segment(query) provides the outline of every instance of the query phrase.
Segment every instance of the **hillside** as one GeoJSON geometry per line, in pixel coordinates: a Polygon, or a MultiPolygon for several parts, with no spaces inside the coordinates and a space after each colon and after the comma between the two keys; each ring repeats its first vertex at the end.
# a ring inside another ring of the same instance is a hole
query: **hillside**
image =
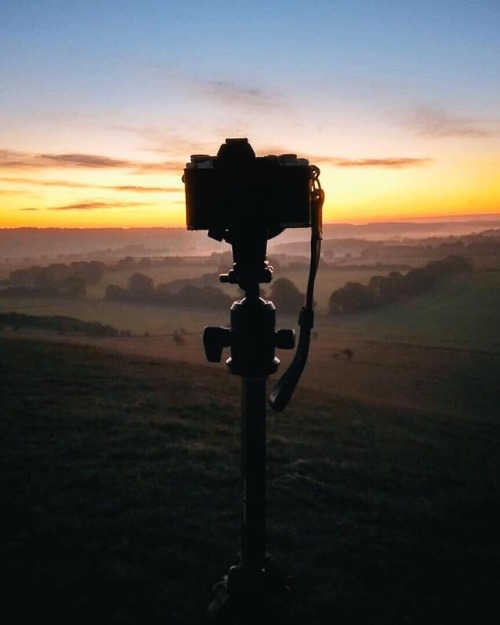
{"type": "MultiPolygon", "coordinates": [[[[222,369],[163,361],[80,346],[36,342],[3,337],[0,344],[2,562],[5,596],[2,607],[4,622],[189,624],[201,623],[211,587],[234,561],[239,539],[239,384],[222,369]]],[[[451,416],[349,400],[302,387],[284,416],[269,415],[269,549],[284,571],[294,576],[293,623],[406,624],[467,622],[477,624],[496,623],[500,557],[498,530],[500,519],[498,475],[500,471],[498,418],[492,416],[451,416]]]]}

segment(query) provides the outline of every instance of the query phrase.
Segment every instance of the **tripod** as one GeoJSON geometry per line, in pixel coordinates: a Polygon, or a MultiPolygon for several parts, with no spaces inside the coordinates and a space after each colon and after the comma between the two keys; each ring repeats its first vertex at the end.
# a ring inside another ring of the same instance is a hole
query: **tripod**
{"type": "Polygon", "coordinates": [[[253,623],[264,617],[274,623],[283,623],[283,606],[278,605],[291,594],[285,579],[277,572],[266,552],[266,378],[278,369],[279,361],[275,356],[275,348],[293,349],[294,345],[294,330],[275,330],[275,305],[260,297],[259,283],[272,281],[272,269],[266,261],[267,231],[246,223],[246,227],[234,228],[230,239],[233,249],[233,269],[220,277],[221,281],[238,284],[245,294],[244,298],[233,303],[230,312],[230,327],[206,327],[204,333],[204,343],[207,359],[211,362],[220,362],[224,346],[231,348],[231,357],[226,360],[230,373],[241,376],[241,414],[242,418],[241,453],[242,506],[241,513],[241,549],[239,563],[233,567],[213,589],[208,614],[211,622],[233,624],[253,623]]]}
{"type": "Polygon", "coordinates": [[[226,362],[230,372],[242,377],[242,512],[240,560],[214,588],[208,614],[212,622],[234,624],[252,623],[264,617],[276,624],[284,622],[275,600],[290,593],[285,580],[277,573],[266,554],[266,379],[278,370],[279,361],[275,356],[275,348],[293,349],[295,340],[293,330],[275,330],[275,305],[260,297],[259,284],[271,282],[273,272],[266,259],[267,240],[281,233],[287,227],[311,227],[311,261],[306,295],[299,319],[301,330],[294,358],[284,375],[276,382],[268,401],[275,411],[282,411],[290,399],[306,364],[314,318],[313,305],[314,284],[320,256],[323,194],[319,180],[320,169],[293,154],[277,156],[257,157],[247,139],[226,139],[216,157],[193,154],[184,171],[183,181],[186,185],[186,214],[188,230],[207,230],[211,238],[232,244],[233,268],[220,277],[221,281],[239,285],[246,295],[231,306],[230,327],[207,327],[204,333],[204,345],[209,362],[220,362],[224,347],[230,347],[231,355],[226,362]]]}

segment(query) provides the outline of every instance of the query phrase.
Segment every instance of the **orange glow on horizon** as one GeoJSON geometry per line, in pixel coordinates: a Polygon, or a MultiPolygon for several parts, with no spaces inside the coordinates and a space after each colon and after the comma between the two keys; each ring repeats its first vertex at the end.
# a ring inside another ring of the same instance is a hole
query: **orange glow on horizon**
{"type": "MultiPolygon", "coordinates": [[[[8,178],[6,171],[0,171],[3,183],[0,193],[1,208],[0,227],[77,228],[185,227],[184,189],[181,180],[182,171],[139,175],[117,170],[79,171],[53,167],[47,172],[29,177],[25,174],[8,178]]],[[[355,223],[484,215],[498,215],[500,211],[500,180],[497,175],[497,159],[479,158],[460,161],[444,160],[427,165],[404,167],[376,166],[322,167],[321,180],[325,192],[324,223],[355,223]]]]}

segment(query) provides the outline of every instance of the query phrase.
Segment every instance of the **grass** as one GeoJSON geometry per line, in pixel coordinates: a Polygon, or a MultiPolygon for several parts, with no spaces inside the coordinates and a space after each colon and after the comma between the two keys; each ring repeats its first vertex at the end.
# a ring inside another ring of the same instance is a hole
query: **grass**
{"type": "MultiPolygon", "coordinates": [[[[86,347],[3,338],[0,347],[2,561],[4,588],[1,616],[4,623],[124,623],[193,625],[202,622],[210,588],[234,562],[239,543],[239,383],[222,368],[162,361],[86,347]]],[[[498,622],[500,491],[499,427],[497,415],[453,415],[343,399],[331,390],[310,390],[303,384],[285,414],[268,416],[268,547],[282,569],[294,577],[291,623],[395,624],[468,622],[478,625],[498,622]]]]}

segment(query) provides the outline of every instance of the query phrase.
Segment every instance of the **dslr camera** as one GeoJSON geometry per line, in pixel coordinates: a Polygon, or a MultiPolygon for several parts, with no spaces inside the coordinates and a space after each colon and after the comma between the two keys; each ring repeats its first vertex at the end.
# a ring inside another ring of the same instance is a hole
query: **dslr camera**
{"type": "Polygon", "coordinates": [[[288,227],[298,228],[310,226],[314,169],[306,158],[298,158],[295,154],[271,155],[258,157],[246,138],[226,139],[215,157],[207,155],[192,155],[190,163],[186,164],[183,179],[185,184],[187,229],[192,230],[209,230],[208,235],[220,241],[234,230],[250,225],[266,229],[270,239],[288,227]]]}

